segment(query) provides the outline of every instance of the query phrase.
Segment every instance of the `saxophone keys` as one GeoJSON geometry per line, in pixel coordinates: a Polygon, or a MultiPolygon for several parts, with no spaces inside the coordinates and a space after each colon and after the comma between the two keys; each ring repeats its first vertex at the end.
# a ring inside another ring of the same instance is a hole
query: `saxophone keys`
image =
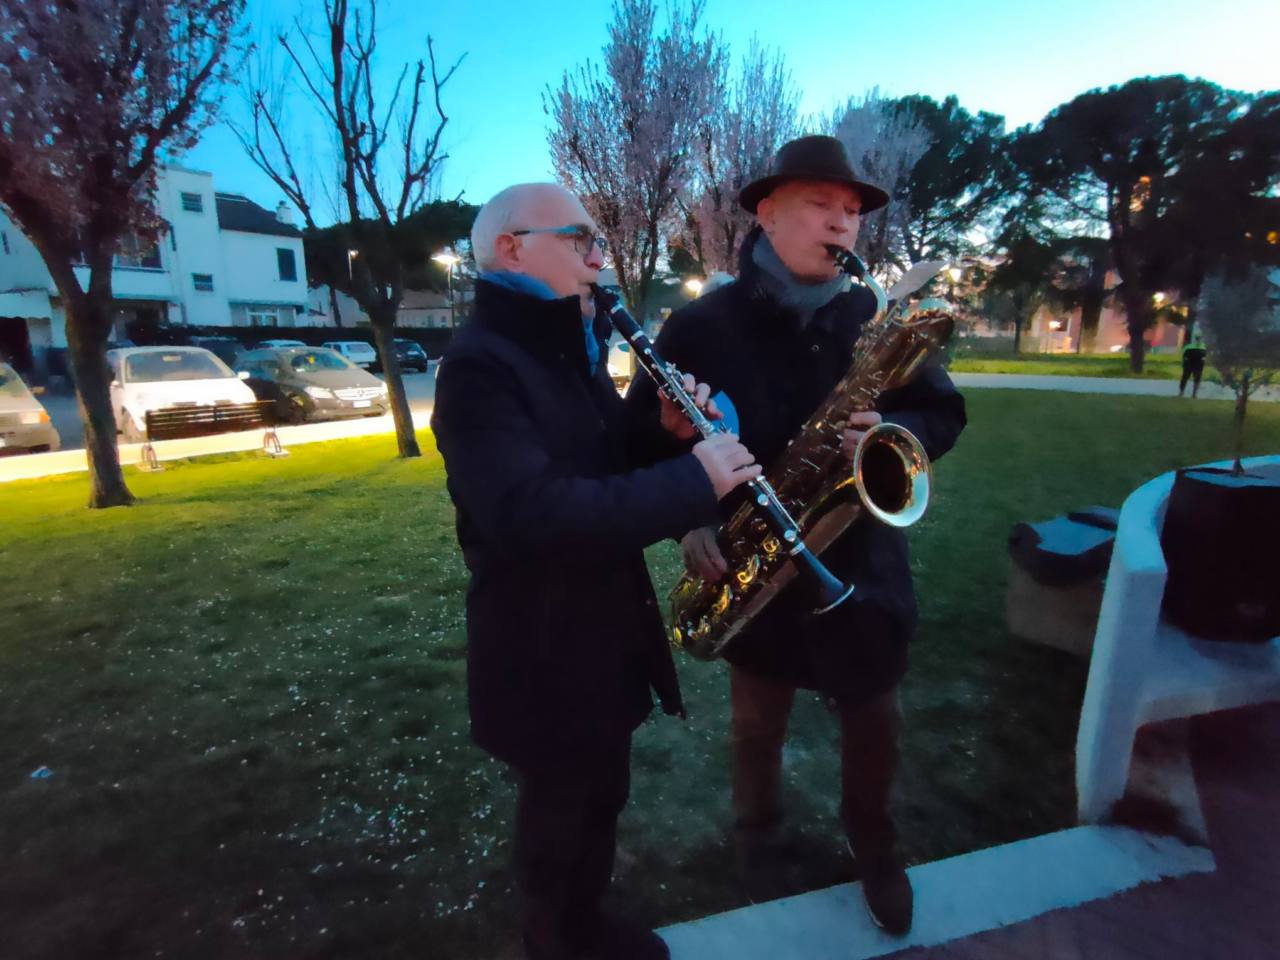
{"type": "Polygon", "coordinates": [[[715,616],[722,616],[729,608],[733,599],[733,594],[730,585],[726,584],[719,590],[710,612],[715,616]]]}

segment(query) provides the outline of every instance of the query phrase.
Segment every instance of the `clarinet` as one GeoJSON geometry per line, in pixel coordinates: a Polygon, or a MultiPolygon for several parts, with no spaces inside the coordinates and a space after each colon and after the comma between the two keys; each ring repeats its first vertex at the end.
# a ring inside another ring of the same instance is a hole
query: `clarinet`
{"type": "MultiPolygon", "coordinates": [[[[754,506],[773,534],[786,545],[788,553],[801,575],[810,581],[819,599],[814,613],[826,613],[840,605],[854,593],[854,585],[842,583],[806,546],[800,536],[800,527],[781,502],[771,484],[762,476],[748,481],[754,506]]],[[[685,388],[681,372],[658,355],[650,340],[618,300],[609,311],[609,320],[631,347],[639,363],[661,391],[678,406],[704,439],[729,431],[721,421],[712,421],[699,408],[693,395],[685,388]]]]}

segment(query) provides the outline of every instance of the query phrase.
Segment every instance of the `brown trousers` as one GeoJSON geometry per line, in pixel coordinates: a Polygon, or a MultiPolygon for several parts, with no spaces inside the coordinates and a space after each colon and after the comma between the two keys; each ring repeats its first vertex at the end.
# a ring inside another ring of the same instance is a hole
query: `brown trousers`
{"type": "MultiPolygon", "coordinates": [[[[872,700],[850,705],[837,705],[832,711],[839,717],[841,742],[841,816],[853,850],[861,858],[890,854],[897,838],[889,807],[890,794],[898,763],[901,716],[896,691],[891,691],[872,700]]],[[[782,748],[796,687],[731,666],[733,805],[735,826],[741,830],[771,827],[782,819],[781,792],[782,748]]]]}

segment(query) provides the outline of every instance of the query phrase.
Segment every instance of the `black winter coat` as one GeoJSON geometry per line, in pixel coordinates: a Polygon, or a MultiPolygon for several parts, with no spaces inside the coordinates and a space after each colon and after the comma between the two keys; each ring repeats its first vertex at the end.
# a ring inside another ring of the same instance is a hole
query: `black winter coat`
{"type": "MultiPolygon", "coordinates": [[[[582,751],[618,743],[650,714],[654,688],[668,713],[682,712],[673,664],[642,553],[645,546],[712,522],[719,516],[713,488],[696,458],[687,453],[646,468],[633,469],[639,451],[653,449],[644,429],[633,428],[603,364],[589,377],[582,323],[576,297],[547,302],[482,280],[477,284],[475,317],[456,337],[439,368],[432,424],[457,513],[457,534],[471,578],[467,596],[467,677],[472,736],[485,749],[516,766],[544,767],[582,751]]],[[[598,318],[594,327],[602,348],[609,324],[598,318]]]]}
{"type": "MultiPolygon", "coordinates": [[[[804,328],[760,286],[751,250],[759,228],[744,241],[738,280],[673,313],[654,344],[662,357],[729,397],[739,415],[741,440],[767,469],[848,369],[857,336],[875,311],[875,297],[861,285],[839,295],[818,311],[804,328]]],[[[905,534],[865,515],[821,555],[835,574],[856,584],[858,598],[821,617],[810,616],[813,597],[800,580],[790,584],[727,649],[727,659],[747,670],[780,679],[843,701],[861,701],[894,688],[907,668],[907,645],[918,619],[905,534]]],[[[904,426],[919,438],[934,461],[951,449],[966,422],[964,401],[943,369],[937,364],[926,366],[908,386],[883,394],[876,408],[885,420],[904,426]]],[[[658,401],[652,384],[639,375],[627,398],[637,415],[651,415],[658,401]]],[[[721,507],[724,520],[742,498],[728,497],[721,507]]]]}

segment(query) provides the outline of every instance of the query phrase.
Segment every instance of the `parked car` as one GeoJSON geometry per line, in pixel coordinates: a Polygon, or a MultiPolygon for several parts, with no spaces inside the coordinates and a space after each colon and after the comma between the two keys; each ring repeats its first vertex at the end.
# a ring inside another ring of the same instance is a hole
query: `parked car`
{"type": "Polygon", "coordinates": [[[247,374],[247,383],[259,400],[273,400],[278,418],[283,422],[299,423],[357,416],[379,416],[390,410],[387,389],[382,381],[331,349],[303,347],[249,351],[241,356],[238,367],[241,374],[247,374]]]}
{"type": "Polygon", "coordinates": [[[402,369],[415,369],[419,372],[426,373],[430,364],[428,356],[420,345],[415,341],[396,338],[394,342],[397,358],[402,369]]]}
{"type": "Polygon", "coordinates": [[[44,407],[10,365],[0,362],[0,455],[19,453],[54,451],[60,449],[60,437],[44,407]]]}
{"type": "Polygon", "coordinates": [[[369,343],[362,341],[328,341],[321,346],[333,350],[355,364],[367,370],[375,366],[378,361],[376,351],[369,343]]]}
{"type": "Polygon", "coordinates": [[[227,336],[192,336],[189,341],[190,345],[206,349],[213,353],[228,366],[234,366],[236,359],[245,348],[243,344],[235,338],[227,336]]]}
{"type": "Polygon", "coordinates": [[[253,349],[270,349],[290,347],[305,347],[306,345],[303,341],[292,339],[267,339],[269,340],[258,341],[253,345],[253,349]]]}
{"type": "Polygon", "coordinates": [[[107,356],[113,375],[110,391],[112,407],[116,415],[117,426],[127,443],[144,440],[146,411],[164,408],[253,402],[255,397],[252,390],[221,360],[209,350],[190,346],[157,347],[126,348],[108,351],[107,356]]]}

